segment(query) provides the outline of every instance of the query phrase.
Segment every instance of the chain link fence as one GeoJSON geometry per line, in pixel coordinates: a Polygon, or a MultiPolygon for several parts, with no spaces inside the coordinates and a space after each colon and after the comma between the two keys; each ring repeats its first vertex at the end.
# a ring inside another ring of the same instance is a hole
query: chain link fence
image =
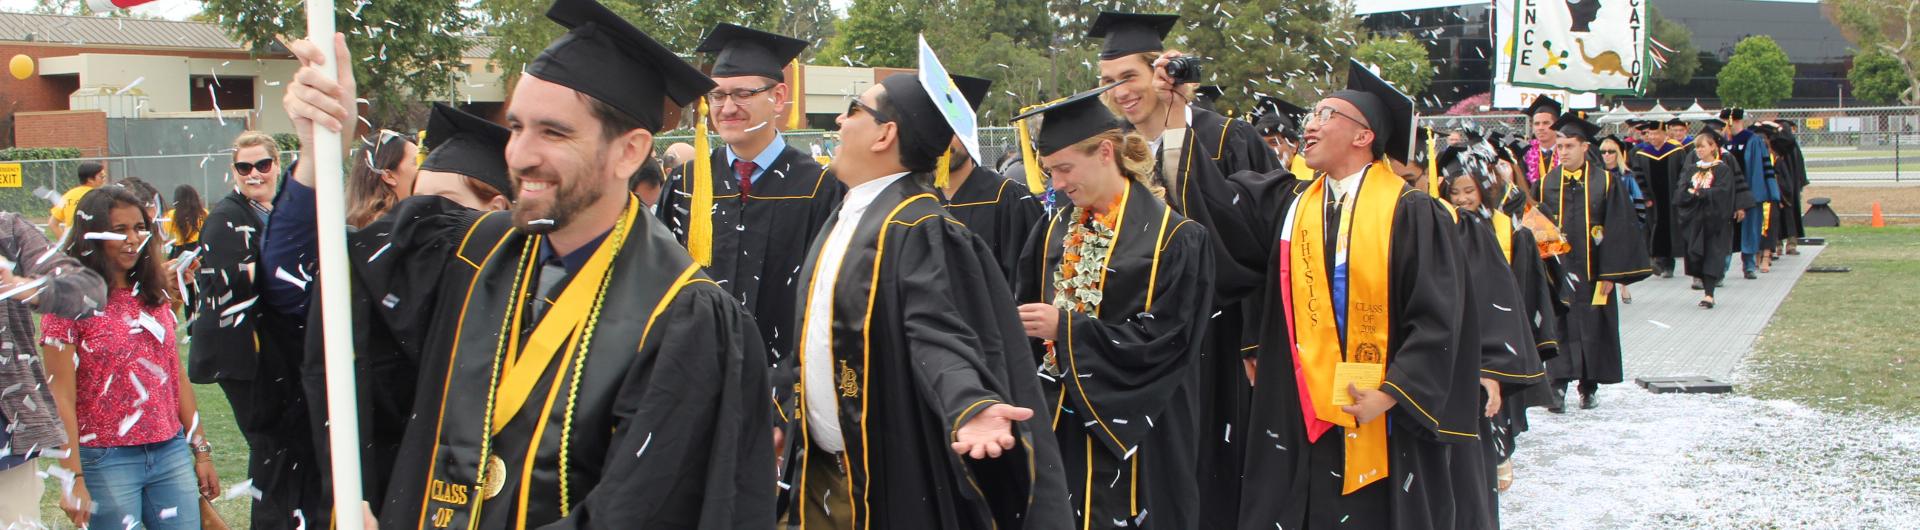
{"type": "MultiPolygon", "coordinates": [[[[1746,112],[1749,122],[1789,119],[1799,125],[1795,135],[1805,153],[1810,182],[1841,182],[1908,181],[1920,176],[1920,107],[1863,107],[1857,108],[1784,109],[1751,109],[1746,112]],[[1905,176],[1906,171],[1915,171],[1917,176],[1905,176]]],[[[1510,136],[1531,137],[1528,117],[1520,114],[1421,117],[1421,124],[1445,131],[1469,127],[1485,132],[1502,132],[1510,136]]],[[[1603,126],[1603,134],[1629,135],[1622,122],[1629,118],[1654,117],[1644,113],[1598,115],[1594,118],[1603,126]]],[[[1694,114],[1672,111],[1656,117],[1663,120],[1676,117],[1688,121],[1691,129],[1698,130],[1700,120],[1717,117],[1717,110],[1694,114]]]]}
{"type": "MultiPolygon", "coordinates": [[[[129,177],[136,177],[151,184],[161,192],[164,207],[171,207],[176,186],[189,185],[194,187],[209,205],[231,190],[232,153],[212,153],[208,154],[108,157],[0,162],[0,164],[19,164],[21,171],[20,187],[14,188],[0,188],[0,210],[13,211],[43,223],[49,215],[49,211],[67,190],[77,185],[77,168],[84,162],[97,162],[106,165],[111,180],[116,182],[129,177]]],[[[292,161],[296,152],[282,152],[282,164],[292,161]]]]}

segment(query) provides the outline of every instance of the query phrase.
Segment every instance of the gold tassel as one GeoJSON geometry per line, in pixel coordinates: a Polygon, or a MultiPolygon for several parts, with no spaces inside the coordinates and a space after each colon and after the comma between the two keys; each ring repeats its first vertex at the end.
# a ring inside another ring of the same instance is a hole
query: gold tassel
{"type": "MultiPolygon", "coordinates": [[[[1037,153],[1032,144],[1029,120],[1021,120],[1017,122],[1018,134],[1018,141],[1020,146],[1026,181],[1031,194],[1038,196],[1046,190],[1040,163],[1037,153]]],[[[1023,114],[1028,109],[1022,109],[1023,114]]]]}
{"type": "Polygon", "coordinates": [[[950,182],[949,173],[949,169],[952,156],[952,150],[950,146],[937,160],[937,166],[934,171],[934,186],[944,192],[950,182]]]}
{"type": "Polygon", "coordinates": [[[788,110],[788,121],[786,129],[790,131],[800,129],[802,122],[802,114],[799,102],[803,100],[805,96],[803,84],[803,75],[800,64],[796,59],[792,61],[793,73],[793,80],[790,84],[790,102],[788,110]]]}
{"type": "Polygon", "coordinates": [[[1441,178],[1438,171],[1436,149],[1434,138],[1434,132],[1430,129],[1426,129],[1427,141],[1427,159],[1426,169],[1429,183],[1428,188],[1430,196],[1443,202],[1447,202],[1446,198],[1439,194],[1441,189],[1440,182],[1441,178]]]}
{"type": "Polygon", "coordinates": [[[707,100],[703,97],[699,99],[694,140],[695,157],[692,183],[692,198],[689,210],[689,223],[687,237],[687,246],[692,259],[702,267],[711,265],[713,239],[712,212],[714,201],[711,154],[707,118],[709,111],[707,100]]]}

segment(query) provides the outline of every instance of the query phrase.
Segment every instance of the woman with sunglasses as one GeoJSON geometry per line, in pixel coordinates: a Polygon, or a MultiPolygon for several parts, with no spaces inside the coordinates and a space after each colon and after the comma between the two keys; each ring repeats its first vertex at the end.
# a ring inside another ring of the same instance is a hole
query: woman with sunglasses
{"type": "MultiPolygon", "coordinates": [[[[1642,183],[1637,180],[1641,176],[1632,170],[1628,161],[1631,153],[1627,149],[1625,141],[1616,136],[1610,135],[1601,139],[1599,145],[1603,168],[1614,176],[1615,181],[1623,183],[1626,187],[1636,214],[1637,224],[1642,233],[1646,233],[1647,207],[1646,195],[1642,191],[1642,183]]],[[[1617,285],[1621,302],[1629,304],[1633,302],[1626,285],[1617,285]]]]}
{"type": "Polygon", "coordinates": [[[378,218],[401,200],[411,196],[419,165],[418,148],[408,135],[383,129],[371,138],[371,143],[362,145],[353,156],[353,168],[348,180],[348,208],[347,223],[356,228],[362,227],[378,218]]]}
{"type": "MultiPolygon", "coordinates": [[[[272,204],[283,169],[275,140],[264,132],[248,131],[235,138],[230,180],[233,190],[209,206],[197,248],[202,263],[194,277],[199,293],[190,329],[188,377],[195,384],[218,384],[233,407],[235,419],[250,448],[249,471],[257,486],[268,481],[260,466],[272,459],[272,448],[260,445],[272,438],[259,426],[270,423],[278,411],[263,411],[252,391],[260,360],[255,330],[258,314],[249,310],[258,295],[256,285],[261,274],[271,278],[273,272],[257,270],[258,255],[272,209],[272,204]]],[[[263,503],[255,502],[255,511],[264,511],[263,503]]],[[[272,334],[262,332],[261,339],[270,339],[272,334]]]]}

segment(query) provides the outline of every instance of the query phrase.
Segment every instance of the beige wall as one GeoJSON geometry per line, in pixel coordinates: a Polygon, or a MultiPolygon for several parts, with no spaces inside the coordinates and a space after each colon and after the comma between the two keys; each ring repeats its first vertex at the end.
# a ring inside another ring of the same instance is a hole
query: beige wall
{"type": "Polygon", "coordinates": [[[845,110],[848,99],[858,95],[874,85],[874,74],[872,68],[863,68],[809,65],[804,69],[806,78],[803,88],[806,93],[804,108],[811,114],[837,114],[845,110]]]}

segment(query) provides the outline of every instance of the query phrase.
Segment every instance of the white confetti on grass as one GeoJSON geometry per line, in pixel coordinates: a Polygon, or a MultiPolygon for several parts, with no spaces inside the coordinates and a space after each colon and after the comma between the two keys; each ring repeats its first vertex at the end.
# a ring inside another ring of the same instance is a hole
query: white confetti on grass
{"type": "Polygon", "coordinates": [[[1603,408],[1560,415],[1532,414],[1531,431],[1521,436],[1515,456],[1517,481],[1502,498],[1502,523],[1514,528],[1900,528],[1920,519],[1920,515],[1920,422],[1891,420],[1885,413],[1829,413],[1789,402],[1734,395],[1651,394],[1626,384],[1601,387],[1603,408]]]}

